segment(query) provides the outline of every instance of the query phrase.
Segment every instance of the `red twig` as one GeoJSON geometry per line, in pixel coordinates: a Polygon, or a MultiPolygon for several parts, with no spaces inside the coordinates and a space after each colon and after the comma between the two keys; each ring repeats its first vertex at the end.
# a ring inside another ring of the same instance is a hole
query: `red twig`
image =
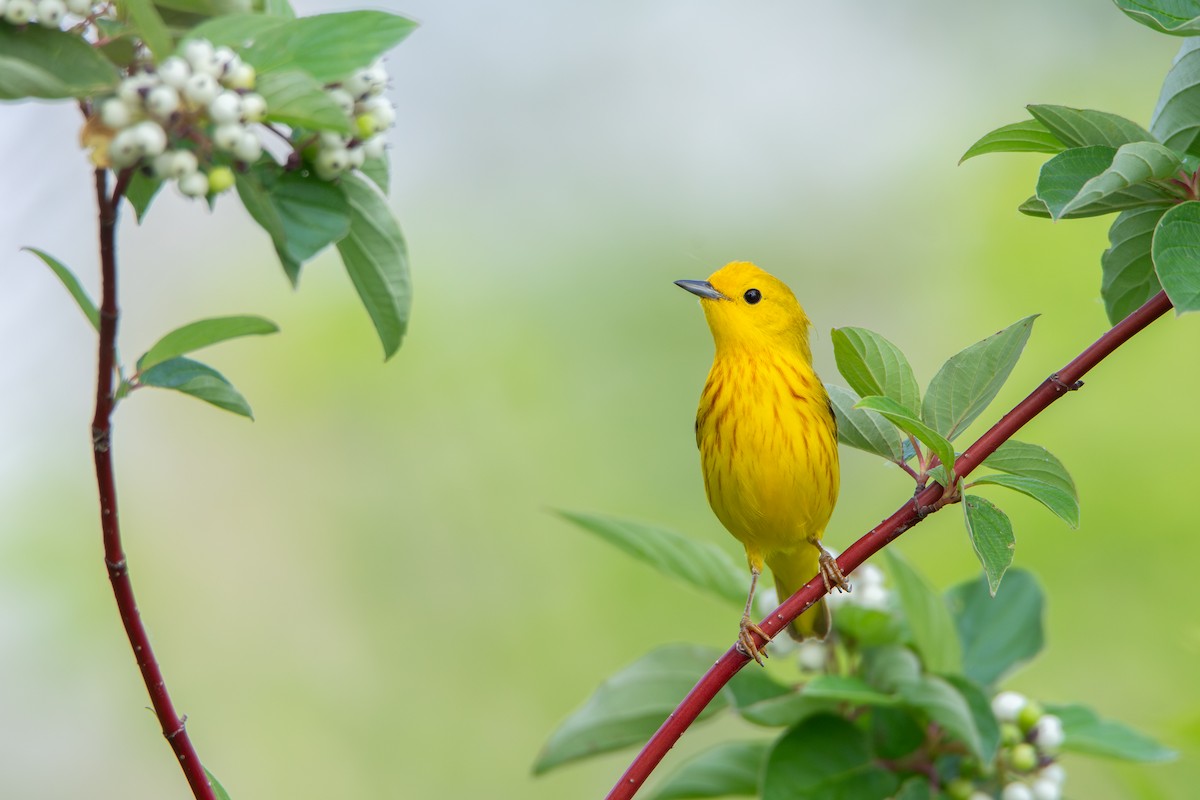
{"type": "Polygon", "coordinates": [[[114,375],[116,367],[116,336],[118,319],[115,239],[118,207],[127,176],[119,176],[111,197],[107,193],[107,170],[100,168],[95,171],[96,198],[99,211],[99,232],[102,280],[101,293],[99,347],[95,412],[92,424],[92,436],[95,466],[100,503],[105,562],[121,618],[165,737],[175,753],[197,800],[215,800],[215,796],[196,752],[185,730],[184,719],[175,711],[136,604],[126,559],[121,540],[117,509],[117,498],[111,448],[111,417],[114,404],[114,375]]]}
{"type": "MultiPolygon", "coordinates": [[[[1047,379],[956,459],[953,472],[961,478],[967,475],[1030,420],[1067,392],[1081,387],[1080,378],[1115,350],[1172,307],[1164,292],[1160,292],[1102,336],[1062,369],[1047,379]]],[[[607,800],[627,800],[635,795],[655,768],[713,698],[748,661],[748,657],[732,647],[705,674],[644,747],[607,796],[607,800]]],[[[934,482],[848,548],[837,560],[844,573],[849,574],[871,556],[940,507],[944,487],[934,482]]],[[[764,632],[772,638],[826,593],[822,580],[816,576],[759,624],[764,632]]]]}

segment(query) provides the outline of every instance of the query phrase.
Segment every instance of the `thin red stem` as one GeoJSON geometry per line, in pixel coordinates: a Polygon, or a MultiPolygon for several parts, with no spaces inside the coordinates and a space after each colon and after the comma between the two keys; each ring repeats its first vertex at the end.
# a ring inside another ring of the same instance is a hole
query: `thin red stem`
{"type": "MultiPolygon", "coordinates": [[[[1102,336],[1062,369],[1048,378],[956,459],[954,473],[964,478],[1029,421],[1066,393],[1080,387],[1083,375],[1173,306],[1164,293],[1160,292],[1102,336]]],[[[627,800],[635,795],[655,768],[713,698],[750,659],[734,647],[727,651],[699,681],[644,747],[607,796],[607,800],[627,800]]],[[[837,560],[843,572],[849,574],[867,559],[941,506],[943,487],[935,481],[848,548],[837,560]]],[[[770,639],[827,592],[822,579],[815,577],[761,622],[760,626],[770,639]]],[[[765,646],[767,640],[760,640],[759,647],[765,646]]]]}
{"type": "Polygon", "coordinates": [[[100,504],[105,563],[121,618],[165,737],[174,751],[197,800],[215,800],[215,795],[196,752],[185,730],[184,720],[175,710],[137,607],[120,533],[114,469],[111,451],[112,435],[111,419],[114,403],[114,376],[116,369],[116,338],[119,313],[117,302],[117,277],[115,247],[117,212],[125,181],[120,176],[110,198],[107,189],[107,170],[95,170],[96,195],[99,212],[99,230],[101,265],[101,283],[100,328],[95,413],[92,424],[93,450],[100,504]]]}

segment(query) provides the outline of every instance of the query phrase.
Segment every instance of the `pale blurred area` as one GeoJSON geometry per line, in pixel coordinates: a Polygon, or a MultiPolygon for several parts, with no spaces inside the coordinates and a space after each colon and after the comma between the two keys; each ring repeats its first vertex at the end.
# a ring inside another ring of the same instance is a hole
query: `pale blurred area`
{"type": "MultiPolygon", "coordinates": [[[[1107,328],[1098,292],[1107,220],[1050,224],[1015,212],[1036,180],[1036,156],[996,156],[955,166],[973,139],[1041,102],[1105,108],[1146,124],[1176,46],[1098,2],[700,3],[412,2],[387,7],[422,24],[387,60],[401,121],[392,136],[394,206],[410,243],[415,287],[413,322],[401,352],[388,364],[336,256],[318,257],[292,293],[264,234],[250,225],[234,194],[220,198],[214,215],[166,190],[140,229],[126,213],[121,233],[121,347],[128,364],[169,328],[200,317],[258,312],[280,323],[283,333],[198,353],[242,389],[257,414],[253,423],[172,393],[138,392],[118,409],[115,443],[122,515],[135,588],[173,696],[203,757],[235,798],[583,798],[603,796],[633,753],[622,753],[532,779],[529,766],[550,730],[612,672],[664,641],[729,645],[738,613],[633,562],[552,515],[554,507],[598,511],[653,521],[737,550],[706,507],[691,423],[712,348],[699,308],[672,280],[705,277],[729,259],[752,259],[789,282],[814,320],[817,368],[836,383],[828,330],[845,324],[875,328],[907,350],[923,384],[949,354],[1030,313],[1042,313],[1021,364],[976,433],[1107,328]]],[[[41,246],[76,269],[94,295],[97,283],[91,176],[75,141],[79,114],[67,104],[0,106],[0,398],[0,798],[186,798],[188,790],[153,719],[103,572],[88,432],[94,393],[95,336],[51,273],[20,247],[41,246]]],[[[1131,767],[1068,757],[1070,798],[1191,798],[1200,779],[1200,623],[1195,575],[1200,317],[1160,320],[1021,434],[1054,450],[1074,473],[1083,501],[1083,527],[1073,532],[1029,500],[989,490],[1017,527],[1017,561],[1049,585],[1048,652],[1009,684],[1046,702],[1081,701],[1157,736],[1183,754],[1170,766],[1131,767]]],[[[912,490],[899,470],[844,450],[843,500],[827,538],[840,548],[892,511],[912,490]]],[[[954,507],[907,534],[898,545],[944,589],[978,570],[954,507]]],[[[688,734],[663,769],[705,742],[764,733],[732,720],[688,734]]]]}

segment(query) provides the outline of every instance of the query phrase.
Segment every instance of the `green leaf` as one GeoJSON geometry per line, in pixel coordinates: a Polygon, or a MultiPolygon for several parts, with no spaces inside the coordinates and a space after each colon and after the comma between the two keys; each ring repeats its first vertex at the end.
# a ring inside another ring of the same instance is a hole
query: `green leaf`
{"type": "MultiPolygon", "coordinates": [[[[1179,201],[1177,196],[1160,187],[1144,183],[1151,178],[1172,176],[1178,168],[1178,162],[1173,162],[1159,151],[1153,163],[1138,155],[1128,155],[1119,166],[1116,161],[1118,151],[1106,146],[1091,146],[1070,149],[1055,156],[1042,166],[1035,192],[1054,219],[1088,216],[1153,205],[1166,205],[1179,201]]],[[[1163,146],[1151,143],[1140,146],[1148,151],[1163,146]]]]}
{"type": "Polygon", "coordinates": [[[974,550],[988,579],[990,592],[994,595],[1004,574],[1012,563],[1014,552],[1015,540],[1010,520],[1000,509],[982,497],[967,494],[963,499],[963,508],[966,527],[974,550]]]}
{"type": "Polygon", "coordinates": [[[1151,118],[1151,131],[1159,141],[1176,151],[1200,155],[1200,127],[1196,122],[1196,109],[1200,101],[1200,40],[1189,39],[1184,42],[1164,80],[1156,106],[1151,118]]]}
{"type": "Polygon", "coordinates": [[[891,796],[898,784],[897,776],[875,763],[866,734],[852,723],[838,716],[823,714],[808,718],[789,730],[776,741],[769,754],[762,775],[762,800],[882,800],[891,796]]]}
{"type": "Polygon", "coordinates": [[[945,676],[945,680],[963,697],[972,716],[974,727],[979,736],[981,761],[983,765],[990,765],[994,762],[1001,738],[999,724],[992,710],[988,694],[976,683],[962,676],[945,676]]]}
{"type": "Polygon", "coordinates": [[[22,248],[38,257],[51,269],[71,295],[94,329],[98,332],[100,327],[99,312],[96,306],[78,279],[70,269],[55,258],[42,250],[30,247],[22,248]]]}
{"type": "Polygon", "coordinates": [[[218,372],[204,364],[186,358],[178,357],[160,363],[140,374],[138,381],[139,385],[176,390],[231,412],[253,419],[251,409],[242,395],[218,372]]]}
{"type": "Polygon", "coordinates": [[[874,396],[864,398],[857,404],[856,408],[876,411],[902,430],[914,436],[936,454],[944,465],[952,468],[955,461],[955,453],[952,444],[940,434],[915,417],[916,412],[910,410],[888,397],[874,396]]]}
{"type": "Polygon", "coordinates": [[[795,695],[796,691],[793,687],[781,683],[773,679],[766,670],[739,670],[727,685],[735,710],[739,710],[764,701],[786,696],[795,695]]]}
{"type": "Polygon", "coordinates": [[[187,32],[183,39],[206,39],[216,46],[228,46],[240,51],[268,31],[287,23],[288,17],[276,14],[264,14],[244,13],[223,15],[206,21],[187,32]]]}
{"type": "Polygon", "coordinates": [[[1174,177],[1180,172],[1182,164],[1180,156],[1162,145],[1152,142],[1136,142],[1120,146],[1108,168],[1082,185],[1076,195],[1063,205],[1059,206],[1047,197],[1043,197],[1055,218],[1089,206],[1128,189],[1137,184],[1174,177]]]}
{"type": "MultiPolygon", "coordinates": [[[[1179,202],[1180,198],[1160,186],[1151,184],[1138,184],[1101,200],[1095,203],[1063,215],[1063,219],[1085,218],[1121,212],[1132,209],[1154,208],[1165,208],[1179,202]]],[[[1033,217],[1051,219],[1051,214],[1045,203],[1034,195],[1028,199],[1017,209],[1022,213],[1033,217]]]]}
{"type": "Polygon", "coordinates": [[[863,677],[872,686],[881,691],[891,693],[897,691],[900,685],[917,680],[922,672],[920,662],[915,652],[899,644],[872,648],[864,653],[863,677]]]}
{"type": "Polygon", "coordinates": [[[945,680],[935,675],[925,675],[917,680],[902,684],[899,688],[899,693],[904,702],[910,707],[921,711],[932,721],[941,726],[949,737],[967,746],[972,754],[983,761],[983,744],[970,707],[963,695],[945,680]]]}
{"type": "Polygon", "coordinates": [[[803,693],[810,698],[827,700],[859,706],[894,706],[900,699],[894,695],[879,692],[863,679],[849,675],[817,675],[804,686],[803,693]]]}
{"type": "Polygon", "coordinates": [[[1151,248],[1153,232],[1167,208],[1152,207],[1123,211],[1113,223],[1109,231],[1110,246],[1101,257],[1103,276],[1101,291],[1110,323],[1115,325],[1159,292],[1162,288],[1154,269],[1151,248]]]}
{"type": "Polygon", "coordinates": [[[703,751],[684,763],[679,769],[655,787],[647,796],[648,800],[680,800],[686,798],[714,798],[736,796],[757,796],[759,777],[773,742],[766,740],[725,742],[703,751]]]}
{"type": "Polygon", "coordinates": [[[331,99],[321,83],[303,71],[292,69],[261,73],[258,77],[256,90],[265,100],[268,108],[267,117],[269,121],[283,123],[289,126],[332,131],[347,134],[351,132],[350,120],[341,107],[331,99]]]}
{"type": "Polygon", "coordinates": [[[787,727],[815,715],[837,711],[838,704],[832,701],[808,697],[792,692],[783,695],[767,698],[737,709],[739,716],[753,724],[766,727],[787,727]]]}
{"type": "Polygon", "coordinates": [[[899,642],[902,637],[900,627],[896,618],[886,611],[852,604],[841,604],[833,618],[833,623],[839,634],[856,642],[862,646],[869,647],[899,642]]]}
{"type": "Polygon", "coordinates": [[[951,442],[978,417],[997,394],[1014,367],[1028,339],[1036,315],[1031,315],[961,351],[947,360],[932,380],[926,393],[922,411],[924,421],[951,442]]]}
{"type": "Polygon", "coordinates": [[[668,576],[682,581],[729,602],[739,608],[744,606],[748,588],[748,580],[745,568],[740,568],[728,554],[712,543],[699,541],[664,528],[600,515],[563,511],[557,511],[563,518],[596,535],[630,555],[668,576]]]}
{"type": "Polygon", "coordinates": [[[1166,212],[1158,224],[1153,236],[1151,250],[1158,278],[1176,310],[1177,314],[1200,309],[1200,202],[1192,201],[1178,205],[1166,212]]]}
{"type": "MultiPolygon", "coordinates": [[[[689,645],[667,645],[656,649],[621,670],[605,681],[587,701],[558,727],[544,746],[533,767],[534,774],[542,774],[563,764],[643,742],[656,730],[702,675],[721,655],[715,649],[689,645]]],[[[701,720],[726,707],[728,702],[723,694],[718,694],[701,715],[701,720]]]]}
{"type": "Polygon", "coordinates": [[[1011,439],[1001,445],[989,456],[984,460],[983,465],[992,469],[1011,474],[1035,479],[1062,491],[1077,500],[1076,488],[1072,478],[1061,461],[1045,448],[1038,445],[1011,439]]]}
{"type": "Polygon", "coordinates": [[[250,215],[271,237],[285,271],[294,286],[298,282],[300,266],[330,244],[344,238],[350,232],[350,209],[341,187],[297,171],[285,171],[272,161],[265,159],[238,176],[236,186],[239,196],[250,215]]]}
{"type": "Polygon", "coordinates": [[[59,30],[51,30],[38,25],[16,26],[0,23],[0,100],[18,100],[27,98],[58,99],[87,96],[101,93],[115,85],[118,76],[113,64],[81,37],[59,30]]]}
{"type": "Polygon", "coordinates": [[[1115,0],[1117,7],[1133,19],[1150,28],[1163,33],[1190,36],[1200,33],[1200,4],[1193,0],[1115,0]]]}
{"type": "Polygon", "coordinates": [[[899,431],[883,417],[875,412],[855,407],[861,398],[851,390],[836,385],[826,385],[837,422],[838,439],[842,443],[898,463],[903,461],[903,442],[899,431]]]}
{"type": "Polygon", "coordinates": [[[138,224],[142,223],[151,203],[163,185],[163,181],[145,174],[142,170],[135,170],[132,175],[125,189],[124,196],[133,207],[138,224]]]}
{"type": "Polygon", "coordinates": [[[1102,145],[1112,148],[1135,142],[1155,142],[1155,137],[1139,125],[1118,115],[1107,112],[1085,109],[1076,109],[1063,106],[1041,104],[1026,106],[1031,114],[1068,148],[1077,148],[1102,145]]]}
{"type": "Polygon", "coordinates": [[[1059,718],[1063,724],[1064,740],[1061,750],[1136,762],[1159,762],[1172,760],[1177,757],[1177,753],[1145,735],[1117,721],[1102,719],[1091,709],[1083,705],[1049,705],[1046,710],[1059,718]]]}
{"type": "Polygon", "coordinates": [[[151,0],[122,0],[121,4],[140,34],[141,39],[159,61],[172,54],[174,48],[171,35],[157,8],[151,0]]]}
{"type": "Polygon", "coordinates": [[[207,768],[203,768],[213,790],[216,800],[231,800],[230,796],[227,791],[213,774],[207,768]]]}
{"type": "Polygon", "coordinates": [[[962,655],[954,623],[947,606],[926,579],[892,548],[886,548],[885,558],[901,601],[913,638],[914,644],[928,671],[946,674],[962,673],[962,655]]]}
{"type": "Polygon", "coordinates": [[[893,797],[893,800],[930,800],[934,797],[932,788],[928,778],[918,775],[907,778],[893,797]]]}
{"type": "Polygon", "coordinates": [[[143,372],[165,361],[226,340],[252,335],[262,335],[278,332],[279,328],[275,323],[261,317],[249,315],[240,315],[205,319],[180,327],[165,335],[137,361],[137,372],[143,372]]]}
{"type": "Polygon", "coordinates": [[[295,19],[262,32],[242,54],[243,59],[254,66],[260,73],[296,69],[306,72],[321,84],[344,80],[356,70],[366,67],[409,35],[416,27],[416,23],[401,16],[379,11],[353,11],[317,15],[295,19]]]}
{"type": "Polygon", "coordinates": [[[870,729],[874,752],[879,759],[899,759],[915,752],[926,743],[928,730],[923,720],[919,720],[911,709],[900,705],[892,707],[875,707],[870,714],[870,729]]]}
{"type": "Polygon", "coordinates": [[[264,0],[263,9],[265,13],[283,17],[289,19],[294,19],[296,15],[289,0],[264,0]]]}
{"type": "Polygon", "coordinates": [[[375,327],[387,359],[396,353],[407,329],[411,303],[411,287],[406,247],[402,233],[383,196],[364,180],[354,175],[344,175],[340,180],[350,209],[350,232],[336,244],[345,267],[375,327]]]}
{"type": "Polygon", "coordinates": [[[1075,497],[1059,488],[1032,477],[1003,474],[990,474],[977,477],[972,482],[973,486],[988,485],[1003,486],[1022,493],[1042,503],[1045,507],[1065,521],[1073,528],[1077,528],[1079,523],[1079,502],[1075,497]]]}
{"type": "Polygon", "coordinates": [[[832,329],[832,340],[836,362],[840,373],[860,396],[882,395],[892,399],[905,408],[915,412],[920,406],[920,391],[911,366],[899,348],[882,336],[867,329],[850,327],[832,329]]]}
{"type": "Polygon", "coordinates": [[[1039,653],[1044,645],[1044,603],[1042,591],[1035,578],[1026,571],[1014,567],[1008,571],[1002,592],[992,596],[985,576],[952,587],[946,594],[946,601],[952,612],[962,648],[963,674],[980,685],[991,686],[1015,667],[1030,660],[1039,653]]]}
{"type": "Polygon", "coordinates": [[[1031,152],[1055,154],[1065,149],[1065,145],[1038,120],[1027,120],[1002,126],[990,132],[971,145],[958,162],[960,164],[973,157],[985,154],[1004,152],[1031,152]]]}
{"type": "Polygon", "coordinates": [[[388,157],[386,155],[378,158],[367,158],[364,163],[361,172],[377,186],[385,195],[389,189],[389,172],[390,166],[388,157]]]}

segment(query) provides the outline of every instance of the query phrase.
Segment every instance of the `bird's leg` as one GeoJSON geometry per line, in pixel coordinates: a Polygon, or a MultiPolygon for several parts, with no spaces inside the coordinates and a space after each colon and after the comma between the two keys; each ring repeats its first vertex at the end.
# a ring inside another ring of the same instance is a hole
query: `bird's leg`
{"type": "Polygon", "coordinates": [[[761,570],[752,566],[750,588],[743,616],[740,622],[737,648],[744,654],[752,658],[761,666],[765,666],[763,659],[769,655],[757,645],[752,634],[758,634],[765,640],[770,640],[767,635],[751,618],[752,603],[757,583],[761,570]]]}
{"type": "Polygon", "coordinates": [[[850,592],[852,587],[838,565],[835,558],[823,547],[818,539],[814,537],[809,537],[808,541],[819,550],[819,571],[827,593],[836,588],[842,592],[850,592]]]}

